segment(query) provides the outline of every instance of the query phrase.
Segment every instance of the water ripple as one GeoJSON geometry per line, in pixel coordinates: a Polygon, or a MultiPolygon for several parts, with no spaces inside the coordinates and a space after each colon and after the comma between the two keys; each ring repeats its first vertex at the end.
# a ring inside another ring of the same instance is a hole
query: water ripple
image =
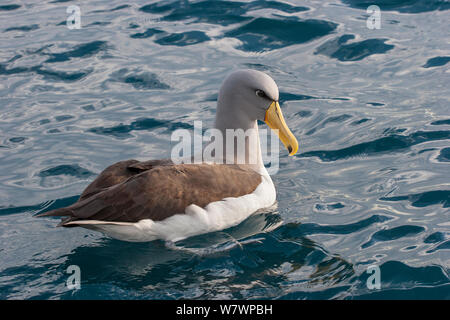
{"type": "Polygon", "coordinates": [[[425,231],[424,227],[412,225],[402,225],[394,228],[381,230],[373,234],[370,240],[362,245],[361,248],[366,248],[378,242],[390,241],[398,239],[405,237],[412,236],[425,231]]]}
{"type": "Polygon", "coordinates": [[[249,23],[227,32],[224,36],[238,38],[242,43],[239,48],[246,51],[264,51],[276,49],[288,46],[307,42],[329,34],[336,29],[337,24],[327,21],[311,19],[304,20],[294,17],[279,19],[261,18],[252,19],[249,23]]]}
{"type": "Polygon", "coordinates": [[[210,40],[210,38],[204,33],[200,31],[189,31],[182,33],[173,33],[164,37],[158,38],[155,42],[161,45],[169,45],[184,46],[196,44],[210,40]]]}
{"type": "Polygon", "coordinates": [[[73,58],[84,58],[89,57],[101,52],[105,52],[108,46],[106,41],[95,41],[75,46],[73,49],[64,52],[58,53],[53,53],[45,54],[51,57],[45,62],[50,63],[63,62],[71,60],[73,58]]]}
{"type": "Polygon", "coordinates": [[[306,224],[293,225],[289,224],[284,227],[283,231],[276,231],[279,232],[283,232],[282,234],[283,238],[294,238],[311,234],[347,234],[359,231],[368,227],[374,224],[382,223],[391,219],[391,218],[385,216],[377,215],[373,215],[370,217],[362,220],[351,224],[343,225],[322,226],[317,224],[310,223],[306,224]]]}
{"type": "Polygon", "coordinates": [[[424,68],[430,68],[435,67],[442,66],[446,64],[450,61],[450,57],[448,56],[437,56],[439,57],[430,58],[423,67],[424,68]]]}
{"type": "Polygon", "coordinates": [[[80,80],[84,78],[92,72],[92,70],[86,70],[82,72],[72,72],[58,71],[50,69],[45,69],[41,66],[36,66],[28,68],[24,67],[6,68],[5,65],[0,64],[0,75],[12,75],[26,73],[35,73],[43,76],[44,79],[51,81],[58,81],[69,82],[76,81],[80,80]]]}
{"type": "MultiPolygon", "coordinates": [[[[400,0],[396,1],[386,0],[376,1],[376,5],[380,6],[381,10],[393,11],[397,11],[403,13],[412,13],[414,14],[438,10],[450,10],[450,3],[445,0],[400,0]]],[[[374,2],[370,0],[342,0],[342,2],[348,4],[353,7],[366,10],[369,6],[374,4],[374,2]]]]}
{"type": "Polygon", "coordinates": [[[132,85],[136,89],[140,90],[141,89],[169,89],[170,86],[158,79],[157,75],[153,73],[149,72],[141,71],[137,72],[123,68],[111,74],[109,81],[126,83],[132,85]]]}
{"type": "Polygon", "coordinates": [[[20,31],[27,32],[39,29],[39,26],[36,24],[32,24],[34,25],[30,25],[15,27],[11,27],[4,30],[4,32],[16,31],[20,31]]]}
{"type": "Polygon", "coordinates": [[[300,154],[301,157],[318,157],[323,161],[333,161],[358,156],[371,156],[379,153],[394,152],[399,152],[414,145],[430,141],[444,140],[450,138],[450,131],[418,131],[406,136],[394,134],[371,141],[358,144],[343,149],[324,151],[311,151],[300,154]]]}
{"type": "Polygon", "coordinates": [[[143,6],[140,10],[147,13],[158,14],[164,14],[161,20],[174,21],[188,21],[197,23],[206,22],[206,23],[219,24],[225,26],[231,24],[247,21],[252,18],[245,15],[248,11],[265,8],[269,8],[281,11],[287,13],[293,13],[307,11],[307,7],[295,6],[287,3],[275,1],[263,1],[262,0],[249,2],[227,1],[218,1],[211,5],[209,1],[188,2],[178,1],[174,1],[170,3],[155,3],[143,6]]]}
{"type": "Polygon", "coordinates": [[[95,174],[88,170],[83,168],[76,164],[73,165],[61,165],[40,171],[38,174],[39,177],[44,177],[62,175],[69,175],[81,178],[89,177],[95,174]]]}
{"type": "Polygon", "coordinates": [[[152,28],[148,28],[145,32],[132,34],[130,37],[133,38],[140,39],[144,39],[149,38],[156,34],[160,33],[164,33],[161,30],[152,28]]]}
{"type": "Polygon", "coordinates": [[[10,11],[15,10],[20,8],[21,6],[17,4],[11,4],[7,5],[0,5],[0,11],[10,11]]]}
{"type": "Polygon", "coordinates": [[[450,207],[450,190],[437,190],[433,191],[429,191],[421,193],[403,196],[383,197],[379,200],[390,201],[402,201],[406,200],[410,202],[412,206],[417,207],[422,207],[439,204],[442,204],[444,208],[450,207]]]}
{"type": "Polygon", "coordinates": [[[371,39],[349,43],[346,42],[356,37],[353,35],[348,34],[328,41],[317,48],[315,54],[325,55],[331,58],[334,58],[340,61],[358,61],[374,54],[382,54],[394,48],[395,46],[383,43],[388,39],[371,39]]]}
{"type": "Polygon", "coordinates": [[[129,133],[133,131],[145,130],[149,130],[162,127],[166,129],[171,131],[177,129],[191,129],[194,127],[191,125],[186,123],[161,120],[156,119],[152,118],[141,118],[134,121],[128,125],[121,124],[111,127],[97,127],[89,129],[88,131],[93,133],[110,136],[120,139],[126,139],[134,136],[129,133]]]}

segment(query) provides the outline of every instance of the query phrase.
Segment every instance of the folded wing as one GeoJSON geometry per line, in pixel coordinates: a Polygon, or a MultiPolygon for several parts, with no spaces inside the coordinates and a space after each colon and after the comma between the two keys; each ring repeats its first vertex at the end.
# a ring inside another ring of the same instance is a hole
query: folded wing
{"type": "Polygon", "coordinates": [[[218,201],[228,197],[239,197],[253,192],[261,182],[261,175],[246,166],[238,165],[190,164],[175,165],[169,160],[161,160],[142,162],[134,160],[118,162],[104,170],[86,189],[81,196],[79,201],[68,207],[55,210],[41,214],[40,216],[67,216],[59,225],[66,226],[76,226],[76,221],[83,220],[97,220],[115,222],[136,222],[143,219],[151,219],[155,221],[161,221],[175,214],[183,214],[186,207],[192,204],[203,207],[212,202],[218,201]]]}

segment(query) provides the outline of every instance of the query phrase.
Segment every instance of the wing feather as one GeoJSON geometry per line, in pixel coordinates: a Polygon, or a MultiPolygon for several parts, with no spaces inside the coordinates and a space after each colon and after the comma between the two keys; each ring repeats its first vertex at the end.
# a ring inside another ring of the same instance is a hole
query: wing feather
{"type": "Polygon", "coordinates": [[[238,197],[253,192],[261,182],[261,176],[247,166],[235,165],[187,164],[174,165],[167,162],[158,163],[154,162],[141,163],[128,160],[109,167],[87,188],[78,202],[68,207],[59,209],[42,214],[41,216],[69,216],[62,223],[63,227],[71,221],[70,227],[78,220],[96,220],[120,222],[136,222],[143,219],[151,219],[155,221],[161,221],[175,214],[184,213],[187,206],[194,204],[203,207],[212,202],[217,201],[230,197],[238,197]],[[123,172],[130,166],[137,166],[138,171],[123,172]],[[119,183],[107,186],[115,181],[119,183]]]}

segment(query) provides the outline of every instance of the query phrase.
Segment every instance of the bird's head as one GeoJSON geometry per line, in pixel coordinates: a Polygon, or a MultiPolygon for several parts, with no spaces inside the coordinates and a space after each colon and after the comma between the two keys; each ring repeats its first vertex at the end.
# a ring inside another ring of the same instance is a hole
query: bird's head
{"type": "Polygon", "coordinates": [[[234,113],[235,117],[226,117],[235,121],[253,121],[260,120],[265,122],[271,129],[276,131],[280,139],[288,151],[290,156],[294,155],[298,149],[298,141],[288,127],[284,119],[279,103],[279,92],[278,87],[273,79],[268,75],[262,72],[254,70],[239,70],[230,74],[224,81],[219,92],[218,103],[223,109],[219,111],[227,114],[234,113]]]}

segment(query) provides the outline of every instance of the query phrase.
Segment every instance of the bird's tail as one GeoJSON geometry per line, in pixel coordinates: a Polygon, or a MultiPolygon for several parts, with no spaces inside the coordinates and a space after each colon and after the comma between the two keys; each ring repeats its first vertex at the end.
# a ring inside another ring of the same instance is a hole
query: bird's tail
{"type": "Polygon", "coordinates": [[[73,216],[73,211],[67,208],[60,208],[58,209],[53,210],[38,214],[34,217],[40,217],[57,216],[73,216]]]}
{"type": "Polygon", "coordinates": [[[59,227],[74,227],[78,225],[66,225],[70,222],[74,220],[73,215],[74,215],[72,210],[68,208],[60,208],[58,209],[57,209],[46,212],[36,215],[34,216],[37,217],[48,217],[52,216],[59,217],[63,217],[65,218],[61,218],[61,222],[56,226],[59,227]]]}

